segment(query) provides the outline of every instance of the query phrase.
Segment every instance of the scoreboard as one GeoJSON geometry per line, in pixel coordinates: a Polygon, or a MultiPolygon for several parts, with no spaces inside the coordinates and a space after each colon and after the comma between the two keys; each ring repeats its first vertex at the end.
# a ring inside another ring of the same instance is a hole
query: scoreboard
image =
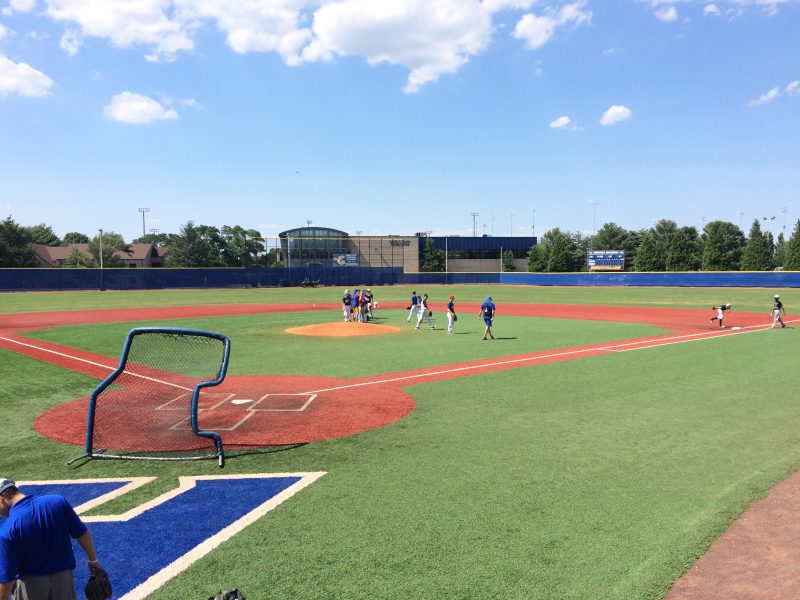
{"type": "Polygon", "coordinates": [[[588,271],[624,271],[624,251],[589,251],[587,256],[588,258],[588,271]]]}

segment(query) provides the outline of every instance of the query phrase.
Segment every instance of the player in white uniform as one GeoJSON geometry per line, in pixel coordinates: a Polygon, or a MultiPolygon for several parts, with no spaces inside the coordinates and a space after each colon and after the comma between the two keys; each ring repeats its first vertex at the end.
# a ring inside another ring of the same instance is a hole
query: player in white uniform
{"type": "Polygon", "coordinates": [[[415,329],[419,329],[420,324],[424,320],[426,320],[431,329],[436,329],[435,328],[431,321],[429,312],[428,303],[428,294],[423,294],[418,303],[418,320],[415,329]]]}
{"type": "Polygon", "coordinates": [[[718,306],[712,306],[712,310],[717,310],[717,316],[710,319],[712,323],[716,320],[720,321],[719,322],[719,328],[723,327],[723,322],[724,312],[731,309],[731,304],[722,304],[718,306]]]}

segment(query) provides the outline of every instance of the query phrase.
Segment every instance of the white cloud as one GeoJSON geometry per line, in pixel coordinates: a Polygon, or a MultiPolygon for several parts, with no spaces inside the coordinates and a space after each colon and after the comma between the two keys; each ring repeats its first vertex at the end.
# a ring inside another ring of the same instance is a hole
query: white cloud
{"type": "Polygon", "coordinates": [[[756,99],[748,102],[748,106],[752,107],[764,105],[770,103],[779,98],[781,93],[779,87],[774,87],[769,90],[761,95],[756,99]]]}
{"type": "Polygon", "coordinates": [[[786,86],[785,91],[790,96],[800,95],[800,80],[796,80],[791,82],[786,86]]]}
{"type": "Polygon", "coordinates": [[[560,129],[569,126],[572,122],[569,116],[561,116],[550,123],[548,127],[555,129],[560,129]]]}
{"type": "Polygon", "coordinates": [[[491,39],[492,26],[490,16],[478,3],[459,0],[411,0],[377,3],[372,0],[344,0],[325,5],[314,13],[313,29],[314,41],[303,50],[302,60],[323,60],[333,55],[361,55],[372,65],[384,63],[401,65],[411,70],[404,91],[411,93],[418,91],[422,85],[436,80],[442,75],[456,72],[472,57],[486,49],[491,39]]]}
{"type": "Polygon", "coordinates": [[[68,29],[62,36],[60,40],[60,46],[63,51],[70,56],[76,55],[83,42],[83,39],[79,31],[72,29],[68,29]]]}
{"type": "Polygon", "coordinates": [[[178,118],[178,113],[173,109],[168,109],[152,98],[131,92],[126,91],[112,97],[110,104],[104,108],[104,113],[107,118],[116,121],[129,124],[146,124],[156,120],[170,120],[178,118]]]}
{"type": "Polygon", "coordinates": [[[8,36],[10,32],[5,26],[0,23],[0,40],[4,39],[3,38],[8,36]]]}
{"type": "Polygon", "coordinates": [[[153,47],[153,55],[160,59],[172,60],[178,52],[194,49],[191,33],[197,27],[196,23],[183,21],[179,16],[179,7],[170,0],[138,0],[133,2],[129,0],[46,0],[47,4],[46,14],[56,21],[79,25],[81,35],[105,38],[118,47],[125,48],[140,45],[153,47]]]}
{"type": "Polygon", "coordinates": [[[703,11],[704,15],[710,15],[717,16],[721,15],[720,9],[714,4],[709,4],[705,6],[703,11]]]}
{"type": "MultiPolygon", "coordinates": [[[[544,0],[42,0],[45,15],[64,25],[67,31],[61,41],[62,48],[69,54],[78,52],[83,38],[95,37],[107,40],[116,47],[142,49],[146,61],[175,60],[180,54],[194,50],[197,34],[203,28],[214,27],[225,35],[228,46],[236,53],[275,52],[289,65],[333,60],[343,56],[363,57],[370,65],[388,64],[401,66],[409,71],[405,91],[412,93],[443,75],[455,73],[474,57],[487,49],[495,32],[491,17],[499,11],[528,10],[544,0]]],[[[586,9],[587,0],[574,0],[557,8],[543,4],[540,16],[530,14],[517,24],[516,36],[535,48],[545,43],[560,27],[578,26],[591,22],[591,12],[586,9]]]]}
{"type": "Polygon", "coordinates": [[[547,43],[559,28],[570,25],[577,27],[591,22],[592,12],[585,9],[586,2],[581,0],[580,1],[565,5],[557,10],[548,8],[542,16],[531,13],[525,14],[516,25],[513,36],[518,39],[524,40],[529,49],[536,49],[547,43]]]}
{"type": "Polygon", "coordinates": [[[512,9],[529,9],[535,2],[535,0],[482,0],[481,4],[483,8],[489,12],[497,12],[501,10],[512,9]]]}
{"type": "Polygon", "coordinates": [[[632,114],[631,110],[623,105],[613,105],[608,108],[601,118],[600,123],[603,126],[608,126],[625,121],[631,118],[632,114]]]}
{"type": "Polygon", "coordinates": [[[16,63],[0,53],[0,99],[12,93],[30,97],[40,97],[49,95],[54,81],[48,76],[25,63],[16,63]]]}
{"type": "Polygon", "coordinates": [[[2,14],[9,15],[15,12],[30,12],[34,8],[36,4],[36,0],[9,0],[8,6],[4,7],[1,12],[2,14]]]}
{"type": "Polygon", "coordinates": [[[605,49],[604,49],[602,53],[606,56],[614,56],[620,53],[621,51],[620,49],[612,47],[609,48],[605,49]]]}
{"type": "Polygon", "coordinates": [[[669,6],[664,8],[656,10],[655,13],[656,18],[663,22],[670,23],[677,21],[679,17],[677,9],[673,6],[669,6]]]}

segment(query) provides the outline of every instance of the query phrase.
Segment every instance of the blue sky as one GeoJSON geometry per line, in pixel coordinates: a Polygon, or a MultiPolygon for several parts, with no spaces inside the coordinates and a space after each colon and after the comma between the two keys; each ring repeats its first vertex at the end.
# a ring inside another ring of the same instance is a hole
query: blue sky
{"type": "Polygon", "coordinates": [[[307,223],[367,234],[472,235],[474,211],[478,234],[528,235],[556,227],[588,234],[608,220],[630,229],[646,228],[661,217],[694,227],[719,218],[749,227],[754,218],[777,217],[769,223],[774,234],[800,218],[800,0],[617,0],[613,1],[461,0],[0,0],[0,214],[27,226],[47,222],[59,234],[113,229],[129,240],[142,234],[142,208],[149,208],[144,229],[176,233],[184,223],[251,226],[267,236],[307,223]]]}

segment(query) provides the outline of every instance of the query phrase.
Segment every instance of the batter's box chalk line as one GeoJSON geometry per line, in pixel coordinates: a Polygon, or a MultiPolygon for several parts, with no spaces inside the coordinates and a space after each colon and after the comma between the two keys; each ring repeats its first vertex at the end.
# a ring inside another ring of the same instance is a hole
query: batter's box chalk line
{"type": "MultiPolygon", "coordinates": [[[[207,417],[216,412],[230,416],[232,414],[241,414],[240,418],[228,426],[213,425],[213,429],[220,431],[235,431],[256,413],[261,412],[304,412],[319,395],[315,393],[267,393],[255,400],[247,398],[238,398],[236,393],[231,394],[224,394],[225,398],[208,407],[198,409],[198,413],[203,413],[207,417]]],[[[169,428],[173,430],[191,430],[190,417],[184,417],[169,428]]],[[[176,398],[168,404],[180,399],[176,398]]]]}

